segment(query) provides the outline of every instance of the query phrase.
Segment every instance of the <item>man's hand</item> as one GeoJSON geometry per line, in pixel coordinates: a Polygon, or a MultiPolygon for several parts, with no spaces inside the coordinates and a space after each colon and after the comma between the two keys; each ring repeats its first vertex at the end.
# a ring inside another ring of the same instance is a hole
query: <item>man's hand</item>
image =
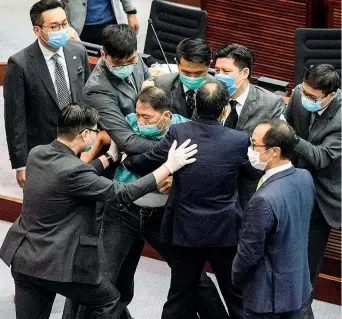
{"type": "Polygon", "coordinates": [[[138,20],[136,16],[136,14],[127,14],[128,23],[136,32],[137,34],[139,30],[139,24],[138,20]]]}
{"type": "Polygon", "coordinates": [[[167,177],[167,178],[157,185],[159,192],[165,195],[168,195],[170,191],[172,186],[173,178],[172,176],[167,177]]]}
{"type": "Polygon", "coordinates": [[[74,28],[70,26],[69,29],[69,40],[73,40],[80,41],[80,38],[77,32],[74,28]]]}
{"type": "Polygon", "coordinates": [[[118,160],[119,154],[118,148],[116,144],[112,139],[111,142],[109,150],[106,152],[108,153],[112,156],[113,162],[116,162],[118,160]]]}
{"type": "Polygon", "coordinates": [[[21,170],[17,171],[16,172],[16,177],[18,185],[22,188],[24,187],[26,179],[25,177],[26,171],[26,169],[21,170]]]}
{"type": "Polygon", "coordinates": [[[142,84],[141,90],[145,89],[146,87],[150,87],[155,85],[154,81],[152,79],[149,79],[145,80],[142,84]]]}

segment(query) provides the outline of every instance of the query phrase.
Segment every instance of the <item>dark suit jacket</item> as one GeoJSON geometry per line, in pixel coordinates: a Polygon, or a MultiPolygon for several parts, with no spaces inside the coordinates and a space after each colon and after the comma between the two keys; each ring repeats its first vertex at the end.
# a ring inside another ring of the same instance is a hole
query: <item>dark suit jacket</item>
{"type": "Polygon", "coordinates": [[[341,95],[341,90],[338,88],[337,96],[323,113],[309,132],[310,124],[312,113],[303,108],[301,101],[301,93],[297,87],[291,96],[286,113],[286,120],[295,128],[297,135],[301,138],[295,149],[295,151],[299,159],[298,166],[309,170],[312,175],[315,185],[317,202],[327,222],[333,227],[341,227],[341,104],[342,100],[341,95]]]}
{"type": "MultiPolygon", "coordinates": [[[[174,113],[179,114],[189,119],[191,116],[188,112],[186,104],[186,100],[183,85],[179,78],[179,73],[170,73],[172,74],[167,74],[159,76],[155,80],[155,85],[160,88],[169,93],[170,93],[173,100],[174,108],[172,111],[174,113]]],[[[211,75],[207,74],[207,79],[215,79],[211,75]]]]}
{"type": "Polygon", "coordinates": [[[310,276],[308,261],[308,236],[311,212],[314,205],[314,187],[311,175],[305,170],[292,167],[273,175],[266,180],[251,199],[243,216],[243,222],[237,254],[233,262],[232,271],[232,278],[234,285],[242,287],[244,307],[254,312],[261,313],[273,312],[278,313],[298,310],[308,300],[311,291],[310,276]]]}
{"type": "MultiPolygon", "coordinates": [[[[123,80],[117,77],[110,72],[101,58],[95,67],[84,88],[83,93],[83,102],[98,110],[100,117],[99,123],[101,126],[115,142],[121,150],[129,154],[139,154],[153,147],[154,141],[138,135],[134,133],[124,117],[131,113],[135,113],[135,101],[137,94],[134,89],[123,80]]],[[[140,91],[143,81],[149,77],[148,69],[139,55],[138,62],[132,74],[138,93],[140,91]]]]}
{"type": "Polygon", "coordinates": [[[209,119],[198,119],[200,120],[171,126],[166,136],[147,153],[129,158],[124,162],[126,167],[136,173],[143,175],[155,169],[167,159],[168,151],[173,141],[177,140],[179,145],[189,138],[198,145],[198,151],[195,163],[185,166],[174,174],[173,183],[163,218],[161,232],[161,241],[175,245],[193,247],[220,247],[237,245],[241,214],[241,208],[239,204],[237,189],[237,178],[239,170],[251,177],[260,178],[260,173],[252,168],[248,160],[247,151],[249,144],[249,138],[247,134],[233,130],[224,128],[217,120],[209,119]]]}
{"type": "MultiPolygon", "coordinates": [[[[17,168],[26,166],[27,157],[30,150],[35,146],[50,143],[56,138],[58,119],[60,111],[57,95],[44,57],[36,40],[33,44],[9,58],[4,85],[5,118],[5,122],[7,141],[11,163],[13,168],[17,168]]],[[[70,83],[72,100],[74,102],[80,102],[83,87],[90,73],[90,69],[87,54],[85,48],[80,44],[73,42],[68,42],[64,49],[64,53],[68,71],[70,83]]]]}
{"type": "MultiPolygon", "coordinates": [[[[248,95],[237,122],[236,130],[242,131],[247,133],[251,136],[255,128],[261,121],[274,118],[279,118],[283,112],[285,107],[285,104],[281,97],[276,95],[273,93],[260,87],[250,84],[250,87],[248,95]]],[[[246,206],[248,202],[255,192],[257,186],[257,182],[249,181],[242,177],[239,181],[239,188],[240,202],[242,207],[246,206]]]]}
{"type": "Polygon", "coordinates": [[[48,280],[62,282],[75,282],[93,284],[99,283],[100,277],[100,271],[103,258],[103,252],[101,236],[96,220],[95,205],[98,200],[111,204],[119,202],[129,203],[151,191],[156,189],[156,183],[152,174],[129,184],[120,184],[103,177],[98,177],[96,169],[77,158],[70,148],[55,140],[51,144],[37,147],[30,152],[27,163],[22,214],[12,226],[9,231],[0,250],[0,256],[7,265],[11,264],[14,271],[31,276],[48,280]]]}

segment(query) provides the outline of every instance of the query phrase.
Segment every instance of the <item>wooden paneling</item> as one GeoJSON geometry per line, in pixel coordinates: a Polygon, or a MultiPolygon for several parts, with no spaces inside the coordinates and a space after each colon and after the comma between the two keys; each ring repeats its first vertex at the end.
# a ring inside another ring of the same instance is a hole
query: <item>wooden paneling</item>
{"type": "Polygon", "coordinates": [[[188,5],[192,6],[201,7],[201,0],[168,0],[171,2],[179,3],[181,4],[188,5]]]}
{"type": "Polygon", "coordinates": [[[337,260],[341,260],[341,230],[337,229],[333,229],[330,234],[330,235],[326,251],[325,256],[337,260]]]}
{"type": "Polygon", "coordinates": [[[3,86],[5,74],[6,71],[6,67],[7,63],[5,62],[0,62],[0,86],[3,86]]]}
{"type": "Polygon", "coordinates": [[[341,28],[341,1],[339,0],[327,0],[328,10],[328,27],[331,28],[341,28]]]}
{"type": "Polygon", "coordinates": [[[295,30],[300,27],[307,27],[307,10],[311,8],[308,5],[305,0],[292,1],[286,0],[266,0],[262,1],[256,0],[243,1],[235,0],[207,0],[203,2],[203,9],[208,12],[208,18],[207,39],[213,49],[219,46],[234,43],[238,43],[246,46],[252,50],[255,56],[255,60],[253,72],[253,76],[265,76],[287,81],[293,86],[294,80],[294,44],[295,30]]]}

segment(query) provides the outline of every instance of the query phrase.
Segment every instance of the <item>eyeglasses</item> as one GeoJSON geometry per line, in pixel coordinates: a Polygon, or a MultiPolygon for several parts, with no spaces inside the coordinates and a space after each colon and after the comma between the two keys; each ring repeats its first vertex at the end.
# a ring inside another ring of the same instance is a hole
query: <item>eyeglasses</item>
{"type": "Polygon", "coordinates": [[[265,145],[260,145],[256,144],[251,140],[253,139],[250,139],[251,145],[253,152],[255,149],[255,147],[268,147],[265,145]]]}
{"type": "Polygon", "coordinates": [[[60,31],[62,29],[68,28],[69,27],[69,23],[67,22],[65,22],[61,24],[57,24],[50,26],[45,26],[43,25],[39,27],[43,27],[50,28],[53,32],[60,31]]]}
{"type": "Polygon", "coordinates": [[[100,131],[101,130],[97,129],[86,128],[84,129],[79,132],[80,135],[83,131],[87,130],[91,131],[96,133],[96,134],[100,132],[100,131]]]}
{"type": "Polygon", "coordinates": [[[298,87],[302,95],[304,96],[311,101],[315,103],[318,102],[322,102],[328,97],[324,97],[317,99],[316,99],[309,95],[308,94],[304,89],[302,85],[298,85],[300,86],[298,87]]]}

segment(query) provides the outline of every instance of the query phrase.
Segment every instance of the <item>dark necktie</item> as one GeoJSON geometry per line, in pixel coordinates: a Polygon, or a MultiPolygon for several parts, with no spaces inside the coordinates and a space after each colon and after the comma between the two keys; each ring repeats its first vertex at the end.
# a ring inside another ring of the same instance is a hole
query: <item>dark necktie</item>
{"type": "Polygon", "coordinates": [[[63,108],[71,103],[71,97],[68,88],[63,68],[61,64],[58,60],[58,55],[54,54],[51,59],[54,61],[55,65],[55,81],[57,89],[57,93],[60,109],[64,109],[63,108]]]}
{"type": "Polygon", "coordinates": [[[236,100],[231,100],[230,102],[231,110],[225,122],[224,126],[230,128],[235,129],[236,126],[238,121],[238,115],[236,110],[236,106],[237,102],[236,100]]]}
{"type": "Polygon", "coordinates": [[[189,117],[190,118],[191,118],[196,106],[195,101],[195,96],[194,98],[195,92],[194,90],[189,90],[187,91],[186,92],[186,101],[187,109],[189,117]]]}
{"type": "Polygon", "coordinates": [[[314,112],[312,115],[311,119],[311,123],[309,128],[309,132],[310,132],[316,123],[319,118],[320,118],[320,114],[318,112],[314,112]]]}

